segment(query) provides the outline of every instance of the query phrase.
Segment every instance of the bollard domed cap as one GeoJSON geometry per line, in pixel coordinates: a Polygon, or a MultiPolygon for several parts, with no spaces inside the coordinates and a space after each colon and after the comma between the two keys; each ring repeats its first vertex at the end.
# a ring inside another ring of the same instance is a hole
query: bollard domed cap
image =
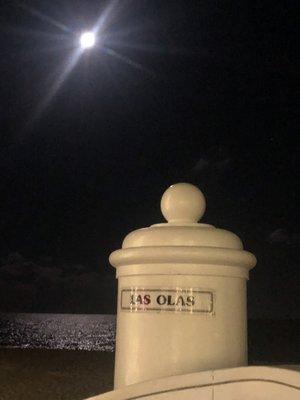
{"type": "Polygon", "coordinates": [[[188,183],[179,183],[169,187],[164,193],[161,200],[161,210],[163,215],[168,222],[180,224],[185,223],[197,223],[204,214],[206,206],[206,202],[203,193],[195,186],[188,183]]]}
{"type": "Polygon", "coordinates": [[[163,194],[161,201],[161,211],[168,223],[154,224],[150,228],[139,229],[127,235],[123,242],[122,248],[152,246],[187,246],[216,247],[240,249],[243,248],[242,242],[236,235],[228,231],[221,229],[216,229],[214,226],[198,222],[205,212],[206,204],[205,198],[200,189],[193,185],[188,183],[178,183],[169,187],[163,194]]]}
{"type": "Polygon", "coordinates": [[[204,214],[206,207],[205,197],[199,188],[189,183],[178,183],[169,187],[163,194],[161,200],[161,211],[167,222],[153,225],[148,228],[139,229],[132,232],[125,237],[121,249],[112,253],[110,257],[111,264],[116,267],[124,265],[152,263],[177,263],[227,265],[233,265],[251,268],[256,264],[256,259],[252,254],[243,250],[243,245],[238,236],[227,230],[216,228],[211,225],[198,222],[204,214]]]}

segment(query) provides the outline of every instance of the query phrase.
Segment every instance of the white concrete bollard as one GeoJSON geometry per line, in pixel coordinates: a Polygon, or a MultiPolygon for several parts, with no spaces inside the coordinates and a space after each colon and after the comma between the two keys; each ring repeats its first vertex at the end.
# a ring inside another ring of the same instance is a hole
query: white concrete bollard
{"type": "Polygon", "coordinates": [[[168,222],[137,230],[126,236],[121,249],[111,253],[110,262],[116,269],[118,281],[118,301],[115,372],[115,388],[153,379],[207,370],[242,366],[247,364],[247,331],[246,284],[249,270],[256,265],[256,259],[251,253],[244,251],[241,240],[234,234],[207,224],[197,223],[205,211],[205,200],[201,191],[191,184],[179,183],[166,190],[161,201],[162,212],[168,222]]]}

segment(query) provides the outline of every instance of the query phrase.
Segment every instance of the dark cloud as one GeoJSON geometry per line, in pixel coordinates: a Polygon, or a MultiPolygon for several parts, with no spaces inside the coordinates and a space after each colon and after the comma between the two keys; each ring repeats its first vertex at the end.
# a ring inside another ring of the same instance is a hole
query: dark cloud
{"type": "Polygon", "coordinates": [[[18,253],[14,253],[6,257],[0,268],[0,312],[52,312],[97,313],[114,312],[115,300],[115,292],[114,281],[105,279],[100,273],[92,271],[82,265],[56,264],[49,265],[49,259],[46,264],[38,263],[27,260],[18,253]]]}
{"type": "Polygon", "coordinates": [[[284,244],[288,245],[299,244],[299,235],[295,234],[293,234],[286,229],[284,228],[278,228],[273,231],[267,236],[267,241],[272,244],[284,244]]]}
{"type": "Polygon", "coordinates": [[[214,146],[205,151],[192,168],[192,173],[195,175],[201,174],[205,172],[224,173],[228,172],[232,169],[233,161],[229,154],[227,148],[223,146],[214,146]]]}

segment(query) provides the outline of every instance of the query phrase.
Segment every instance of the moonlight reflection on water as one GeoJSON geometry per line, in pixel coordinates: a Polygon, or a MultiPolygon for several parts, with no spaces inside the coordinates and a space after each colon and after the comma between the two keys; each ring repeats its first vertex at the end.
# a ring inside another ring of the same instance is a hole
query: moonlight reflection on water
{"type": "Polygon", "coordinates": [[[82,350],[114,351],[115,341],[115,315],[95,315],[73,314],[0,314],[0,347],[36,348],[57,349],[82,350]]]}

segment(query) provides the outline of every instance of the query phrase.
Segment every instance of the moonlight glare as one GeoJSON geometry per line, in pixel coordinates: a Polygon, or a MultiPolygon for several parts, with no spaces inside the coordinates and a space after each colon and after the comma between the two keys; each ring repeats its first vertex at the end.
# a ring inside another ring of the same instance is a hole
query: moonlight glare
{"type": "MultiPolygon", "coordinates": [[[[141,70],[154,78],[156,76],[153,72],[124,54],[120,53],[109,46],[110,33],[109,29],[111,21],[115,15],[117,10],[120,6],[120,0],[110,0],[102,11],[95,23],[89,31],[84,31],[80,34],[77,32],[72,31],[72,29],[45,15],[34,9],[27,10],[33,15],[43,21],[45,21],[62,30],[73,34],[76,42],[73,42],[73,49],[67,60],[62,68],[61,72],[57,74],[56,78],[50,86],[44,97],[40,101],[35,111],[33,116],[29,122],[30,125],[41,116],[44,111],[48,106],[72,71],[76,66],[85,51],[94,47],[97,50],[92,53],[95,57],[99,56],[99,50],[105,53],[109,56],[138,70],[141,70]],[[97,39],[101,37],[101,41],[97,39]]],[[[121,42],[121,47],[127,48],[122,43],[121,42]]],[[[68,43],[66,38],[66,48],[68,43]]],[[[119,32],[122,36],[122,31],[119,32]]]]}
{"type": "Polygon", "coordinates": [[[95,39],[95,34],[92,32],[85,32],[81,34],[80,39],[80,45],[82,49],[87,49],[92,47],[95,45],[96,37],[95,39]]]}

